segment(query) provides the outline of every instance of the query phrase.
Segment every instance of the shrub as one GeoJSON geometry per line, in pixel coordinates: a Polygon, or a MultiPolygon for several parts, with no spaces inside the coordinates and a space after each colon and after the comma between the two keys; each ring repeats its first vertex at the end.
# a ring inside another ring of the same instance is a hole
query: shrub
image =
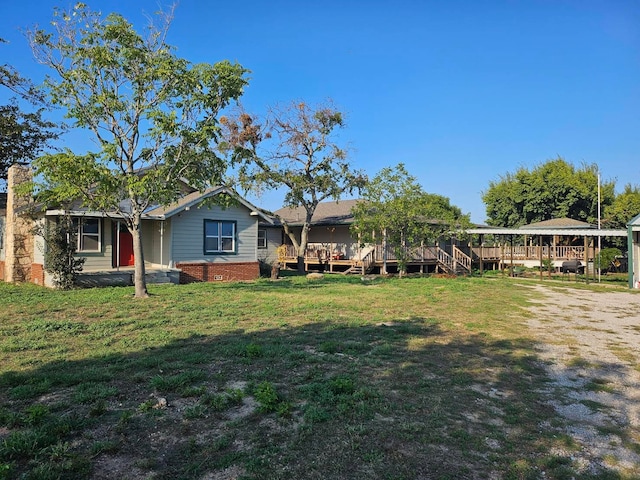
{"type": "Polygon", "coordinates": [[[74,286],[78,274],[82,271],[86,258],[76,258],[77,238],[76,229],[70,215],[59,216],[55,222],[48,222],[45,226],[36,229],[36,233],[42,235],[46,246],[44,253],[44,267],[46,272],[50,273],[53,277],[53,281],[56,287],[64,290],[68,290],[74,286]]]}

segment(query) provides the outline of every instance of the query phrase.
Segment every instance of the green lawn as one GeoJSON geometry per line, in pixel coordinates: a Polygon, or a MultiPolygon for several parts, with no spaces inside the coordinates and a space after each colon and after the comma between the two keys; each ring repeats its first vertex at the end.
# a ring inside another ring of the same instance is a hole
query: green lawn
{"type": "MultiPolygon", "coordinates": [[[[33,286],[0,285],[0,478],[309,479],[459,479],[463,478],[570,479],[576,474],[570,457],[548,453],[574,449],[571,439],[561,433],[562,422],[547,404],[548,382],[526,330],[526,291],[510,278],[427,278],[379,279],[364,284],[360,278],[335,275],[316,282],[295,276],[276,282],[150,286],[151,299],[134,299],[130,287],[57,292],[33,286]]],[[[625,478],[604,470],[588,478],[625,478]]]]}

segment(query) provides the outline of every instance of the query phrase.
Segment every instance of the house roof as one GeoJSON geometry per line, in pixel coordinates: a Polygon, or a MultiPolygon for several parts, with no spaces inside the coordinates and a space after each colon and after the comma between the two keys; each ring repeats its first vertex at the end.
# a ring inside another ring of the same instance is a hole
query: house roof
{"type": "MultiPolygon", "coordinates": [[[[142,219],[153,220],[164,220],[173,216],[198,204],[204,200],[215,196],[219,194],[225,193],[231,196],[240,204],[244,206],[251,211],[251,215],[259,216],[263,220],[271,224],[274,220],[228,187],[218,186],[207,189],[203,192],[196,191],[189,193],[182,197],[176,202],[167,206],[158,206],[152,207],[143,213],[142,219]]],[[[109,217],[116,218],[120,216],[112,212],[108,213],[95,211],[91,211],[79,208],[70,211],[58,210],[47,210],[45,215],[59,215],[64,213],[68,213],[74,216],[109,217]]]]}
{"type": "Polygon", "coordinates": [[[204,200],[215,196],[219,194],[225,193],[233,197],[236,201],[250,210],[252,215],[259,216],[263,220],[269,223],[273,223],[272,219],[262,211],[229,188],[221,186],[217,186],[208,189],[203,192],[193,192],[183,197],[173,204],[166,206],[159,206],[146,211],[144,214],[144,218],[163,219],[168,218],[192,207],[198,204],[204,200]]]}
{"type": "Polygon", "coordinates": [[[627,225],[629,227],[634,231],[636,231],[640,230],[640,214],[637,215],[631,219],[627,225]]]}
{"type": "MultiPolygon", "coordinates": [[[[351,210],[359,200],[353,199],[351,200],[346,200],[323,202],[318,204],[311,220],[311,225],[349,225],[353,223],[354,219],[351,210]]],[[[304,207],[286,207],[278,210],[273,214],[283,219],[291,226],[303,225],[306,214],[304,207]]]]}
{"type": "Polygon", "coordinates": [[[561,218],[557,218],[533,223],[518,228],[521,229],[544,229],[553,228],[570,229],[574,229],[597,228],[592,225],[586,222],[584,222],[565,217],[561,218]]]}

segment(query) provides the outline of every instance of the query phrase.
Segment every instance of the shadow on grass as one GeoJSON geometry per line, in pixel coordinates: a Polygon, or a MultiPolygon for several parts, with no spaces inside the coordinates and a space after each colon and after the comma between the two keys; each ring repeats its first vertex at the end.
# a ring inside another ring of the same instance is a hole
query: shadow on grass
{"type": "MultiPolygon", "coordinates": [[[[0,478],[167,478],[325,479],[514,478],[572,478],[576,473],[569,454],[575,445],[559,431],[559,421],[542,392],[548,381],[528,340],[496,340],[484,335],[454,336],[426,318],[415,318],[355,327],[329,322],[248,333],[238,331],[216,336],[194,335],[159,348],[74,362],[52,362],[28,373],[7,372],[0,376],[0,478]]],[[[621,478],[611,471],[602,471],[596,478],[621,478]]]]}

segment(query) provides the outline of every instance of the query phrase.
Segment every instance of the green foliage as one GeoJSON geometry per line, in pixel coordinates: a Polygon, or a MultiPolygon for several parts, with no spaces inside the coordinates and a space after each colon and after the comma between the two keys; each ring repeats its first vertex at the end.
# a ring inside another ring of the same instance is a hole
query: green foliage
{"type": "Polygon", "coordinates": [[[163,392],[180,392],[194,383],[202,381],[207,377],[206,372],[199,370],[189,370],[173,375],[157,375],[151,379],[151,384],[155,390],[163,392]]]}
{"type": "Polygon", "coordinates": [[[13,98],[7,105],[0,105],[0,179],[7,179],[7,168],[15,163],[20,163],[32,161],[49,145],[50,141],[58,137],[58,133],[54,129],[57,125],[43,119],[43,108],[32,112],[24,112],[13,98]]]}
{"type": "MultiPolygon", "coordinates": [[[[597,222],[598,179],[598,165],[584,165],[578,169],[558,156],[557,159],[547,161],[530,171],[522,166],[514,173],[508,173],[496,181],[490,182],[489,187],[482,195],[486,207],[488,225],[507,227],[516,227],[549,219],[566,217],[591,223],[597,222]]],[[[613,202],[615,182],[609,181],[601,185],[601,205],[605,207],[613,202]]]]}
{"type": "Polygon", "coordinates": [[[77,248],[77,229],[69,215],[59,216],[55,221],[47,221],[44,227],[38,229],[40,234],[42,234],[45,244],[44,258],[45,262],[44,269],[52,275],[55,286],[63,290],[68,290],[74,286],[78,275],[82,271],[86,258],[78,258],[75,256],[77,248]]]}
{"type": "MultiPolygon", "coordinates": [[[[32,161],[49,145],[51,140],[58,138],[60,126],[44,119],[43,114],[46,109],[42,107],[30,112],[25,111],[15,98],[11,98],[6,105],[0,105],[0,179],[6,179],[8,167],[15,163],[23,163],[32,161]]],[[[14,92],[22,99],[33,105],[42,105],[44,101],[42,94],[38,91],[30,80],[22,77],[16,69],[8,64],[0,65],[0,85],[14,92]]],[[[4,39],[0,38],[0,43],[5,43],[4,39]]]]}
{"type": "Polygon", "coordinates": [[[224,142],[221,146],[238,168],[238,180],[244,189],[257,191],[283,188],[285,192],[284,206],[303,208],[302,229],[291,230],[288,219],[280,218],[285,232],[298,252],[300,272],[304,270],[303,258],[307,243],[310,224],[318,203],[328,200],[339,200],[342,195],[360,189],[366,182],[365,173],[352,169],[347,157],[347,152],[336,143],[335,136],[338,129],[344,126],[342,114],[331,105],[320,105],[313,108],[303,102],[292,102],[284,107],[271,109],[261,126],[258,118],[245,113],[221,119],[224,130],[224,142]]]}
{"type": "Polygon", "coordinates": [[[290,414],[292,407],[290,403],[282,398],[272,383],[268,381],[263,381],[254,388],[253,395],[256,400],[259,404],[258,411],[264,413],[275,412],[282,416],[286,416],[290,414]]]}
{"type": "Polygon", "coordinates": [[[627,184],[623,192],[617,195],[612,203],[604,208],[603,215],[603,219],[602,223],[608,228],[619,229],[625,229],[628,222],[640,213],[640,187],[627,184]]]}
{"type": "Polygon", "coordinates": [[[622,253],[620,249],[611,247],[613,248],[603,248],[596,256],[596,264],[598,268],[605,272],[615,263],[616,257],[621,257],[622,253]]]}
{"type": "Polygon", "coordinates": [[[463,232],[470,224],[469,215],[463,215],[458,207],[451,205],[448,198],[435,194],[426,193],[418,183],[415,177],[410,175],[402,163],[393,168],[388,167],[381,170],[363,189],[362,200],[353,208],[354,222],[352,229],[353,235],[360,235],[361,241],[368,243],[379,242],[382,236],[398,260],[399,267],[403,272],[410,254],[409,247],[419,246],[421,242],[432,243],[439,238],[449,236],[454,232],[463,232]]]}
{"type": "Polygon", "coordinates": [[[82,154],[68,150],[40,157],[34,164],[39,182],[36,187],[44,201],[63,203],[80,199],[84,206],[92,210],[117,213],[121,217],[134,237],[136,296],[146,296],[140,222],[142,213],[150,206],[171,204],[182,194],[182,178],[200,190],[221,182],[228,164],[217,154],[216,143],[219,132],[217,116],[230,102],[238,99],[247,83],[246,70],[242,66],[225,61],[214,64],[193,64],[175,55],[175,48],[165,42],[172,14],[159,13],[144,35],[140,35],[126,19],[114,13],[105,17],[79,2],[69,13],[55,8],[51,31],[35,28],[27,33],[34,53],[38,60],[52,69],[55,75],[47,78],[45,88],[52,103],[66,110],[75,127],[89,130],[96,139],[99,150],[82,154]]]}

